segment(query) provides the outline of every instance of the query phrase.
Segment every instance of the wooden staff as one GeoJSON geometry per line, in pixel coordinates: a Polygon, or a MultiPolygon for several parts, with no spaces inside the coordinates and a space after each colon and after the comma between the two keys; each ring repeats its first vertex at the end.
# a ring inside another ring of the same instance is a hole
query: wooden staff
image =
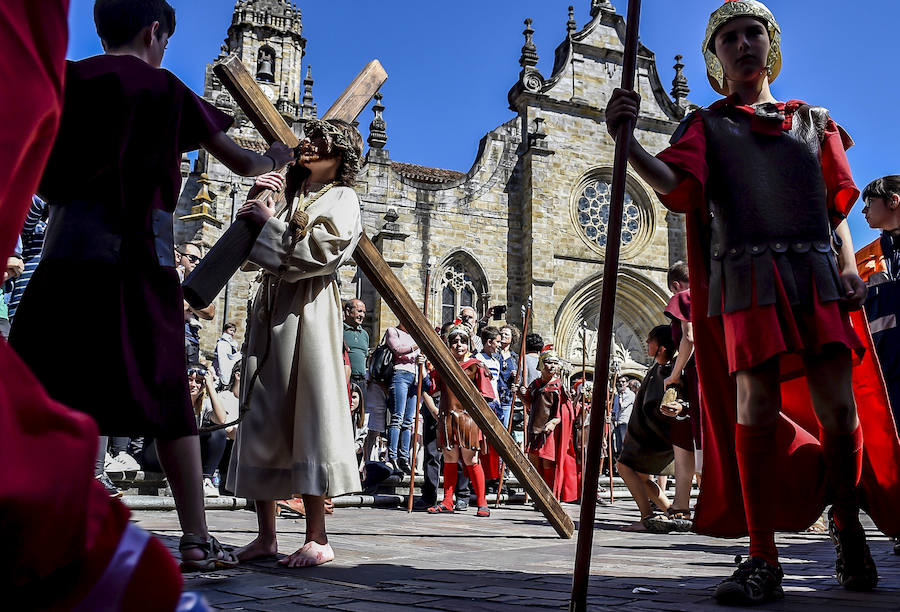
{"type": "MultiPolygon", "coordinates": [[[[609,372],[613,321],[621,240],[622,217],[630,143],[634,125],[629,121],[618,125],[612,179],[612,192],[609,213],[600,313],[594,373],[609,372]]],[[[596,494],[584,496],[581,506],[570,609],[575,612],[585,612],[596,508],[596,494]]],[[[621,89],[634,90],[637,60],[639,23],[641,2],[637,0],[629,0],[624,47],[621,89]]],[[[586,490],[596,491],[598,483],[603,428],[591,427],[587,460],[584,473],[586,490]]],[[[592,399],[592,414],[601,413],[598,396],[595,392],[592,399]]]]}
{"type": "Polygon", "coordinates": [[[581,406],[580,416],[581,426],[581,459],[582,489],[582,499],[584,495],[584,471],[586,456],[586,438],[585,434],[586,410],[585,402],[586,380],[586,353],[587,329],[586,322],[582,321],[582,326],[582,367],[581,390],[580,402],[581,406]]]}
{"type": "MultiPolygon", "coordinates": [[[[513,419],[518,391],[520,383],[524,376],[525,339],[530,318],[533,297],[529,296],[527,306],[522,306],[522,328],[519,358],[517,366],[517,374],[515,378],[508,425],[508,432],[512,437],[513,429],[513,419]]],[[[500,475],[495,505],[498,509],[500,502],[500,497],[503,486],[505,470],[505,466],[501,463],[500,475]]],[[[525,413],[524,404],[523,406],[523,413],[525,413]]],[[[523,429],[523,441],[525,432],[523,429]]]]}
{"type": "Polygon", "coordinates": [[[609,470],[609,484],[610,504],[614,503],[613,480],[613,457],[611,413],[612,405],[612,385],[611,381],[613,374],[611,374],[611,378],[608,382],[607,389],[607,405],[604,422],[604,428],[607,435],[607,443],[609,470]]]}
{"type": "MultiPolygon", "coordinates": [[[[422,391],[423,381],[425,373],[424,368],[424,364],[419,364],[418,371],[418,378],[415,417],[413,431],[412,449],[410,457],[410,484],[408,500],[408,513],[412,513],[415,480],[418,430],[420,419],[420,411],[422,400],[422,391]]],[[[431,268],[431,263],[426,264],[425,293],[423,304],[423,312],[427,318],[430,288],[431,268]]]]}

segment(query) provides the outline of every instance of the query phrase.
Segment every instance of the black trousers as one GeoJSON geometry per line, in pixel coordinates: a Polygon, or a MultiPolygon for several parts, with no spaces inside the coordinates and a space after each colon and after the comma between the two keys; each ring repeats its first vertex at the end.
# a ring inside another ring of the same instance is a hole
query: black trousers
{"type": "MultiPolygon", "coordinates": [[[[442,453],[437,447],[437,421],[424,406],[422,411],[423,425],[423,435],[424,457],[423,467],[425,481],[422,487],[422,502],[431,505],[437,503],[440,476],[443,469],[443,458],[442,453]]],[[[461,462],[457,465],[459,471],[456,489],[457,499],[464,499],[468,501],[470,496],[470,481],[461,462]]]]}

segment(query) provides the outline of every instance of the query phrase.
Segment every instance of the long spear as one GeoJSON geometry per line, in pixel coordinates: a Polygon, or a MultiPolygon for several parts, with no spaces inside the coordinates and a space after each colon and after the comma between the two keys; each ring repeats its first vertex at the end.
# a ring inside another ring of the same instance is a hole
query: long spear
{"type": "Polygon", "coordinates": [[[609,482],[610,504],[614,503],[613,461],[612,428],[611,421],[612,397],[612,386],[611,379],[607,381],[607,400],[604,424],[604,430],[607,440],[607,450],[609,461],[609,482]]]}
{"type": "MultiPolygon", "coordinates": [[[[629,120],[618,126],[616,142],[603,281],[595,366],[595,373],[607,373],[609,369],[613,320],[621,239],[621,231],[626,175],[631,135],[634,127],[629,120]]],[[[570,610],[576,612],[585,612],[592,548],[593,533],[597,499],[595,494],[583,496],[580,515],[570,610]]],[[[639,23],[641,2],[637,0],[629,0],[626,23],[621,89],[634,90],[637,59],[639,23]]],[[[596,491],[598,485],[603,427],[591,427],[589,439],[587,463],[584,471],[585,491],[596,491]]],[[[602,410],[598,393],[594,393],[592,399],[592,415],[600,414],[602,410]]]]}
{"type": "MultiPolygon", "coordinates": [[[[530,318],[532,301],[531,295],[528,297],[528,306],[522,305],[522,326],[520,350],[516,376],[514,383],[512,399],[508,424],[508,430],[511,436],[513,432],[513,419],[518,391],[520,383],[524,376],[525,339],[530,318]]],[[[500,497],[503,485],[505,469],[501,469],[495,505],[495,508],[499,508],[500,502],[500,497]]],[[[525,412],[523,404],[523,413],[525,412]]]]}
{"type": "Polygon", "coordinates": [[[587,325],[586,321],[582,321],[582,365],[581,388],[580,399],[581,411],[580,409],[581,444],[582,499],[584,495],[584,470],[586,458],[586,439],[585,435],[586,411],[585,399],[586,389],[586,359],[587,325]]]}
{"type": "MultiPolygon", "coordinates": [[[[412,439],[412,451],[410,457],[410,484],[408,502],[408,513],[412,512],[416,469],[417,445],[418,433],[422,395],[422,390],[424,375],[424,364],[419,364],[418,371],[418,381],[415,414],[415,418],[412,439]]],[[[423,305],[423,312],[427,318],[428,312],[428,303],[430,291],[431,267],[432,267],[430,262],[426,264],[425,293],[423,305]]]]}

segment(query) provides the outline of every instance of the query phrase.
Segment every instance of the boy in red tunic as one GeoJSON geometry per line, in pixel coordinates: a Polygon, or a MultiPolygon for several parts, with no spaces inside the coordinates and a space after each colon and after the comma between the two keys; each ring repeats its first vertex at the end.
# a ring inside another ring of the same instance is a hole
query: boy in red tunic
{"type": "MultiPolygon", "coordinates": [[[[426,511],[431,514],[454,512],[453,494],[457,483],[458,472],[457,465],[460,455],[477,497],[477,517],[489,517],[490,513],[485,496],[485,478],[482,466],[478,460],[479,452],[484,453],[486,444],[480,429],[456,397],[442,382],[437,372],[432,370],[429,395],[441,391],[437,428],[437,448],[443,451],[444,466],[443,473],[444,499],[426,511]]],[[[466,325],[458,319],[448,331],[446,340],[451,352],[461,367],[487,401],[493,400],[493,391],[490,382],[490,375],[483,363],[469,353],[470,332],[466,325]]]]}
{"type": "Polygon", "coordinates": [[[577,465],[573,440],[573,427],[575,412],[572,403],[559,378],[560,363],[552,345],[546,345],[540,352],[538,366],[541,376],[530,383],[523,396],[523,402],[529,411],[526,450],[529,458],[559,501],[575,502],[579,496],[577,465]]]}
{"type": "Polygon", "coordinates": [[[202,100],[171,73],[158,67],[175,26],[175,11],[164,1],[97,0],[93,14],[106,54],[66,64],[65,90],[60,127],[37,193],[49,203],[50,216],[41,260],[20,303],[9,341],[55,399],[93,416],[103,435],[153,436],[174,494],[184,535],[181,545],[184,570],[207,570],[236,563],[206,531],[197,429],[188,395],[183,344],[183,298],[174,260],[173,214],[181,187],[180,162],[182,153],[203,146],[239,175],[257,175],[288,163],[294,153],[279,142],[262,155],[240,148],[223,133],[233,119],[202,100]],[[90,335],[75,361],[62,350],[47,350],[71,334],[73,320],[90,335]],[[85,273],[94,279],[88,299],[71,299],[85,294],[85,273]],[[65,316],[60,316],[60,305],[65,303],[65,316]]]}
{"type": "MultiPolygon", "coordinates": [[[[672,211],[687,212],[695,349],[703,398],[717,398],[704,416],[705,475],[694,528],[698,531],[722,536],[750,535],[750,558],[715,589],[718,602],[752,604],[783,597],[774,531],[803,529],[813,522],[825,504],[825,482],[832,505],[831,530],[837,552],[836,575],[847,589],[870,590],[878,579],[858,517],[861,489],[871,518],[887,533],[900,531],[895,509],[900,499],[900,486],[895,471],[899,447],[882,388],[868,382],[878,375],[862,348],[871,346],[864,319],[857,317],[852,325],[848,311],[860,308],[866,288],[857,274],[846,216],[858,195],[843,149],[852,142],[823,109],[799,101],[777,102],[768,89],[781,68],[780,29],[768,8],[754,0],[728,1],[711,15],[703,47],[711,85],[726,98],[687,117],[673,137],[671,147],[654,158],[632,138],[630,162],[672,211]],[[746,520],[739,520],[742,504],[746,520]]],[[[639,95],[617,89],[606,111],[609,130],[638,116],[639,95]]]]}

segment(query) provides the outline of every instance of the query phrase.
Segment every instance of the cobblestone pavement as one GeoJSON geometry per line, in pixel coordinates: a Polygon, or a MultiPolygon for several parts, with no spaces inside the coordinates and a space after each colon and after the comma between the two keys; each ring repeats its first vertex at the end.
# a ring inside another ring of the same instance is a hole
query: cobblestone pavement
{"type": "MultiPolygon", "coordinates": [[[[185,576],[185,589],[202,592],[213,607],[231,610],[300,610],[316,608],[351,611],[424,609],[429,610],[530,610],[567,608],[576,540],[560,540],[541,515],[525,506],[497,509],[489,519],[476,518],[472,509],[465,513],[434,516],[397,509],[339,508],[328,520],[329,535],[337,557],[335,562],[320,567],[287,570],[270,561],[249,564],[238,569],[185,576]]],[[[620,502],[611,507],[598,507],[589,598],[591,610],[719,610],[710,597],[712,586],[733,571],[735,554],[746,554],[747,540],[723,540],[689,534],[652,535],[619,532],[618,528],[636,517],[631,502],[620,502]]],[[[785,571],[785,600],[761,608],[767,610],[900,610],[900,557],[892,555],[890,542],[869,525],[869,540],[881,579],[878,590],[869,594],[849,593],[838,586],[832,576],[834,556],[829,539],[824,534],[785,534],[777,539],[785,571]]],[[[255,515],[247,511],[207,511],[211,531],[226,545],[243,545],[255,535],[255,515]]],[[[157,534],[174,550],[177,546],[178,527],[174,512],[137,511],[132,515],[139,525],[157,534]]],[[[280,551],[290,553],[303,543],[304,520],[278,518],[280,551]]],[[[578,507],[564,505],[577,521],[578,507]]]]}

